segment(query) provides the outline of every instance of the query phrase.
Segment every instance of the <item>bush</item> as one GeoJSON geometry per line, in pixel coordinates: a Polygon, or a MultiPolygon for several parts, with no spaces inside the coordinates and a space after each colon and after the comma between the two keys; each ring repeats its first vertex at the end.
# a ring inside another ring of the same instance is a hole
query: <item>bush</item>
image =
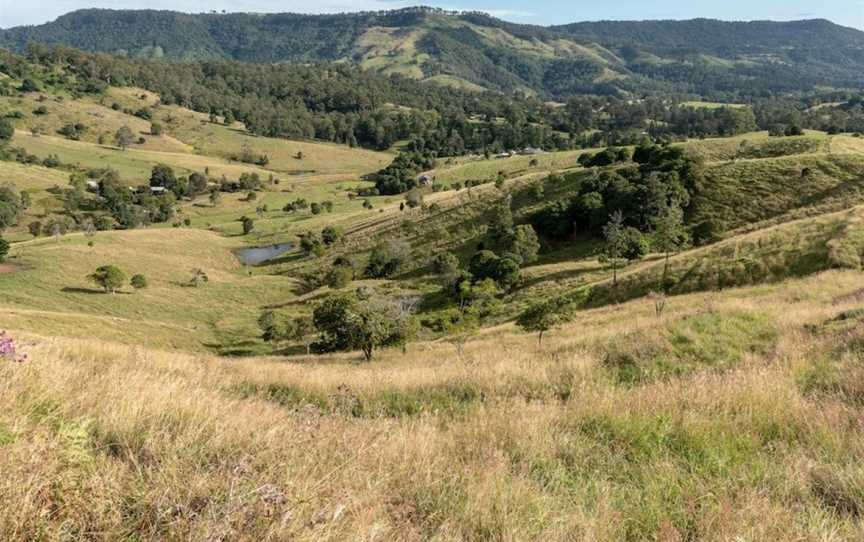
{"type": "Polygon", "coordinates": [[[380,243],[373,248],[365,274],[371,278],[387,278],[394,274],[407,263],[411,255],[411,247],[405,240],[393,240],[380,243]]]}
{"type": "Polygon", "coordinates": [[[341,238],[342,234],[341,230],[334,226],[327,226],[322,230],[321,235],[321,239],[324,244],[328,246],[335,244],[341,238]]]}
{"type": "Polygon", "coordinates": [[[134,289],[138,290],[146,288],[148,286],[148,282],[145,276],[141,274],[136,274],[130,279],[130,284],[134,289]]]}
{"type": "Polygon", "coordinates": [[[342,266],[335,266],[330,269],[325,278],[325,284],[332,289],[342,289],[348,286],[353,278],[353,270],[350,268],[342,266]]]}

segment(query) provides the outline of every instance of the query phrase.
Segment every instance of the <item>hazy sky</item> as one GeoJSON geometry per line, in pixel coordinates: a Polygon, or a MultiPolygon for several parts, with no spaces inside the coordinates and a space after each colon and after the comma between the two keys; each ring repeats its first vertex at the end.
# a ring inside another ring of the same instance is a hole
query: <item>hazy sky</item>
{"type": "Polygon", "coordinates": [[[433,5],[446,8],[481,10],[511,21],[549,25],[586,20],[609,19],[651,19],[709,17],[729,20],[826,18],[844,25],[864,29],[864,0],[726,0],[722,2],[683,0],[617,0],[613,2],[592,0],[445,0],[441,2],[428,1],[376,0],[252,0],[108,0],[0,0],[0,28],[29,24],[41,24],[69,11],[89,7],[124,9],[168,9],[192,12],[216,10],[263,12],[334,12],[398,8],[416,4],[433,5]]]}

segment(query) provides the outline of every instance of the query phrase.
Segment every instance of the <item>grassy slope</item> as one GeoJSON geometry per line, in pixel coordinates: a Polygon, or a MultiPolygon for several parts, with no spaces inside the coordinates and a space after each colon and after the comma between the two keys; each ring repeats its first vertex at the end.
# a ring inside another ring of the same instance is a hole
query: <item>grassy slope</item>
{"type": "Polygon", "coordinates": [[[0,530],[14,539],[67,536],[148,540],[221,538],[248,539],[341,540],[358,536],[405,540],[472,539],[557,540],[852,540],[864,537],[858,511],[864,508],[860,385],[864,321],[848,311],[860,306],[861,273],[831,273],[779,285],[675,298],[663,319],[653,318],[653,306],[643,300],[584,313],[571,325],[550,334],[541,352],[534,339],[501,328],[469,344],[462,360],[456,359],[454,346],[444,343],[414,345],[407,356],[388,351],[372,364],[355,366],[353,357],[327,357],[314,364],[271,359],[227,360],[117,346],[96,340],[77,341],[22,335],[33,360],[23,365],[0,362],[0,501],[0,530]]]}
{"type": "Polygon", "coordinates": [[[10,262],[19,268],[17,272],[0,275],[0,289],[3,293],[2,320],[4,326],[38,329],[47,335],[85,337],[190,350],[217,349],[230,350],[233,346],[254,348],[258,333],[254,322],[265,305],[282,302],[292,295],[294,284],[290,279],[265,276],[248,276],[230,251],[237,243],[202,230],[152,229],[123,232],[100,232],[93,239],[94,246],[81,234],[68,235],[59,240],[41,239],[14,245],[10,262]],[[151,284],[147,289],[134,293],[127,285],[122,293],[114,295],[100,293],[86,278],[97,267],[106,264],[118,265],[128,276],[142,272],[151,284]],[[182,283],[188,281],[195,267],[208,272],[210,283],[198,288],[185,287],[182,283]]]}
{"type": "Polygon", "coordinates": [[[4,237],[12,242],[30,238],[26,232],[26,226],[30,221],[35,220],[45,213],[62,207],[62,203],[52,194],[47,191],[57,186],[66,186],[68,182],[68,175],[64,172],[39,166],[27,166],[13,162],[0,161],[0,185],[10,184],[18,190],[28,192],[31,198],[31,208],[27,210],[19,220],[19,224],[4,233],[4,237]]]}
{"type": "Polygon", "coordinates": [[[246,143],[255,154],[266,154],[270,161],[267,168],[283,178],[287,176],[292,180],[298,180],[340,177],[356,178],[362,174],[370,173],[382,168],[392,159],[392,155],[361,149],[351,149],[346,146],[316,142],[293,141],[254,136],[242,130],[242,124],[229,127],[209,122],[206,115],[174,106],[164,106],[157,110],[156,117],[162,121],[165,130],[176,138],[190,144],[198,154],[228,159],[239,154],[246,143]],[[303,159],[296,159],[298,152],[303,154],[303,159]]]}
{"type": "Polygon", "coordinates": [[[63,163],[80,165],[89,168],[98,168],[111,167],[118,171],[122,178],[133,184],[145,184],[150,175],[151,168],[157,164],[168,164],[179,174],[188,174],[195,171],[202,172],[208,167],[211,174],[218,177],[224,174],[230,178],[236,178],[244,172],[256,172],[266,177],[271,173],[259,167],[238,163],[232,163],[227,160],[183,152],[173,152],[153,151],[131,147],[124,151],[112,146],[79,141],[75,141],[53,136],[41,136],[35,137],[28,133],[19,131],[15,134],[13,145],[24,148],[30,153],[42,158],[55,153],[63,163]]]}
{"type": "MultiPolygon", "coordinates": [[[[245,194],[224,194],[222,203],[212,208],[204,198],[182,205],[179,216],[191,218],[194,230],[155,229],[97,234],[91,249],[81,234],[64,237],[59,243],[47,239],[29,240],[25,225],[63,207],[60,200],[46,190],[55,186],[66,187],[69,172],[0,161],[0,182],[10,181],[18,189],[30,192],[34,205],[5,237],[16,242],[11,260],[18,272],[0,275],[0,290],[4,291],[3,324],[43,329],[58,336],[89,336],[137,344],[143,343],[190,350],[215,349],[225,352],[253,352],[260,347],[254,322],[264,306],[293,299],[294,281],[261,273],[250,276],[242,270],[230,250],[245,243],[264,243],[289,237],[287,230],[302,220],[318,228],[335,216],[287,215],[280,210],[285,203],[301,197],[311,201],[333,200],[336,217],[362,211],[361,201],[349,201],[345,193],[363,175],[382,167],[391,155],[326,144],[253,137],[242,131],[242,125],[227,127],[208,122],[202,115],[180,108],[157,106],[158,97],[136,89],[112,89],[106,100],[124,108],[151,107],[164,125],[167,136],[183,142],[183,152],[162,152],[136,146],[124,151],[94,143],[90,133],[81,142],[48,135],[34,137],[28,132],[18,131],[12,143],[42,157],[56,153],[62,162],[117,169],[125,180],[133,184],[145,183],[153,164],[166,163],[182,174],[209,169],[211,176],[235,178],[244,172],[258,172],[263,178],[282,177],[282,182],[268,186],[255,202],[243,201],[245,194]],[[133,295],[102,296],[92,292],[85,278],[96,266],[108,263],[116,264],[129,274],[145,273],[152,287],[133,295]],[[245,142],[257,153],[267,153],[272,160],[267,169],[229,161],[225,158],[239,152],[245,142]],[[238,216],[255,216],[256,208],[263,204],[272,209],[256,221],[255,234],[240,239],[238,216]],[[185,288],[176,284],[189,279],[192,267],[205,269],[213,281],[205,288],[185,288]],[[232,237],[223,237],[203,230],[212,229],[232,237]],[[301,161],[294,157],[299,150],[304,155],[301,161]]],[[[141,120],[89,102],[68,99],[52,103],[49,114],[41,117],[58,125],[68,115],[83,115],[92,108],[118,116],[115,121],[133,125],[141,120]]]]}
{"type": "MultiPolygon", "coordinates": [[[[173,167],[178,174],[208,171],[213,178],[224,176],[235,179],[243,173],[258,173],[264,180],[274,176],[280,183],[269,186],[256,202],[240,202],[242,195],[226,195],[220,207],[212,208],[201,200],[183,207],[183,216],[191,217],[196,227],[211,228],[230,234],[239,233],[238,219],[242,214],[253,215],[259,205],[266,204],[272,210],[258,223],[256,235],[247,242],[266,242],[269,236],[281,236],[298,221],[309,217],[287,216],[279,210],[288,202],[301,197],[311,201],[333,200],[336,213],[361,211],[361,202],[348,202],[346,191],[358,184],[361,177],[379,169],[391,161],[393,155],[319,142],[295,141],[251,136],[239,123],[230,127],[211,123],[206,115],[174,106],[160,106],[157,95],[135,88],[111,88],[100,104],[87,98],[76,101],[66,96],[60,101],[53,97],[46,101],[50,113],[37,118],[50,127],[43,136],[34,137],[29,130],[29,116],[18,122],[19,127],[12,144],[40,157],[56,154],[63,163],[95,168],[112,166],[130,184],[146,183],[153,165],[163,163],[173,167]],[[146,136],[147,142],[122,151],[110,145],[97,145],[95,123],[112,134],[116,127],[128,125],[137,131],[149,130],[150,123],[110,108],[115,102],[123,109],[152,108],[155,120],[163,124],[163,137],[146,136]],[[79,142],[49,134],[66,122],[83,122],[92,128],[79,142]],[[266,154],[271,161],[266,167],[244,164],[230,159],[239,154],[245,144],[257,155],[266,154]]],[[[9,181],[19,189],[33,192],[35,207],[8,233],[12,240],[26,239],[26,223],[45,214],[45,205],[56,210],[62,202],[43,190],[54,186],[66,187],[68,174],[61,171],[4,162],[0,164],[0,182],[9,181]]],[[[0,98],[0,110],[28,110],[36,101],[30,96],[23,98],[0,98]]]]}
{"type": "MultiPolygon", "coordinates": [[[[22,113],[24,118],[13,120],[17,129],[29,132],[34,127],[39,127],[42,133],[49,135],[57,135],[58,130],[68,124],[81,123],[89,128],[81,135],[81,141],[96,143],[101,136],[106,143],[113,144],[114,135],[121,126],[128,126],[136,137],[144,137],[146,143],[133,145],[136,149],[173,152],[189,152],[189,146],[167,135],[155,136],[150,135],[151,123],[143,119],[114,110],[110,106],[114,102],[109,94],[101,103],[89,97],[76,100],[66,96],[47,95],[40,93],[32,93],[19,97],[3,98],[0,102],[0,113],[15,111],[22,113]],[[32,112],[41,106],[47,109],[47,114],[36,115],[32,112]],[[40,101],[39,97],[46,97],[45,101],[40,101]]],[[[150,103],[145,100],[130,107],[136,110],[150,103]]]]}

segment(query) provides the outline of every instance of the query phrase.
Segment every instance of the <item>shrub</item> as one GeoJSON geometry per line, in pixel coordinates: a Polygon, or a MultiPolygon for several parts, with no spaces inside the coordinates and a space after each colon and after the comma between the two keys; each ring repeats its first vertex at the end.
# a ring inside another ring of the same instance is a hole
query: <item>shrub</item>
{"type": "Polygon", "coordinates": [[[353,270],[350,268],[342,266],[335,266],[330,269],[325,278],[325,284],[332,289],[342,289],[348,286],[353,278],[353,270]]]}
{"type": "Polygon", "coordinates": [[[134,289],[138,290],[146,288],[148,286],[148,282],[145,276],[141,274],[136,274],[130,279],[130,284],[134,289]]]}
{"type": "Polygon", "coordinates": [[[394,274],[407,263],[411,255],[411,247],[405,240],[393,240],[380,243],[373,248],[365,274],[371,278],[387,278],[394,274]]]}

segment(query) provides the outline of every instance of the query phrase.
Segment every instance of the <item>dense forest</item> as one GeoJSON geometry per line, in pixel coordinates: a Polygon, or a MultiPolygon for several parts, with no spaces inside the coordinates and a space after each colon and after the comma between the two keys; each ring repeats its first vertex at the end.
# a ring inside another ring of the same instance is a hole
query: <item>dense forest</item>
{"type": "Polygon", "coordinates": [[[226,59],[262,63],[307,63],[349,61],[387,73],[410,73],[414,78],[435,80],[440,75],[456,85],[473,85],[504,92],[526,92],[560,100],[581,93],[604,95],[685,93],[718,101],[733,101],[793,92],[809,92],[826,85],[837,88],[861,87],[864,62],[864,33],[823,21],[731,23],[712,20],[578,23],[550,28],[508,23],[481,13],[446,12],[430,8],[407,8],[402,10],[329,15],[272,14],[188,14],[166,11],[79,10],[44,25],[0,30],[0,46],[23,53],[29,43],[62,44],[90,51],[108,52],[133,58],[170,59],[185,61],[226,59]]]}

